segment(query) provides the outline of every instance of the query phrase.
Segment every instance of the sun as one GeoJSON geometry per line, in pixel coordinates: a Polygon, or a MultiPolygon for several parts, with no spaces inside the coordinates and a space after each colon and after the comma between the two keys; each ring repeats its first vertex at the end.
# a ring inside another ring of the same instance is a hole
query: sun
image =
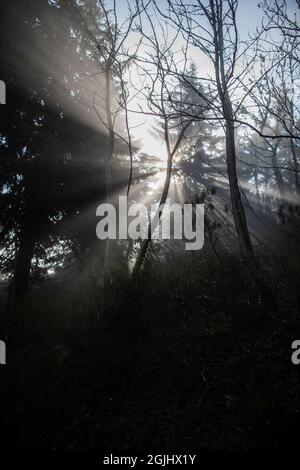
{"type": "Polygon", "coordinates": [[[167,154],[166,150],[165,143],[157,139],[150,134],[146,132],[145,132],[143,136],[142,141],[143,146],[142,146],[141,150],[143,153],[147,153],[154,156],[158,159],[157,163],[157,167],[160,168],[166,168],[167,166],[167,154]]]}

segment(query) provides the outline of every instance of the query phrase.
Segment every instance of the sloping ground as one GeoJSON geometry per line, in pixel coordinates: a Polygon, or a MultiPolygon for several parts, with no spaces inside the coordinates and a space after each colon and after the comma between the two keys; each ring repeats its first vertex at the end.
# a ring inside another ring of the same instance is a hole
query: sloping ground
{"type": "Polygon", "coordinates": [[[242,264],[237,260],[227,259],[222,274],[212,260],[199,260],[194,270],[187,264],[165,266],[143,282],[143,286],[132,288],[126,279],[120,277],[105,287],[106,303],[99,312],[104,292],[99,290],[98,305],[88,292],[89,284],[84,283],[62,295],[58,289],[49,296],[49,289],[34,294],[26,308],[28,323],[10,360],[7,372],[7,445],[29,448],[62,449],[66,448],[103,450],[130,449],[167,451],[174,449],[231,448],[295,447],[299,422],[300,370],[291,363],[291,342],[299,336],[299,299],[297,292],[281,274],[271,273],[268,280],[273,296],[263,299],[252,284],[242,264]]]}

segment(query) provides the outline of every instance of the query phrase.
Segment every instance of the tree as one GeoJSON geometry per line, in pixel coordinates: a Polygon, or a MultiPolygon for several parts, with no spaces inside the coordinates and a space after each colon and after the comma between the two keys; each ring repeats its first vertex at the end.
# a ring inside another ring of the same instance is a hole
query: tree
{"type": "Polygon", "coordinates": [[[80,27],[73,17],[73,25],[70,21],[70,12],[65,5],[44,1],[28,0],[20,6],[19,2],[10,2],[2,18],[1,34],[6,46],[2,59],[2,76],[7,86],[7,105],[1,119],[1,228],[2,266],[9,273],[14,272],[14,294],[17,300],[24,298],[28,283],[33,256],[41,257],[44,249],[59,243],[62,248],[64,239],[70,250],[77,245],[82,246],[85,236],[80,229],[78,219],[86,210],[86,206],[102,198],[104,182],[101,175],[101,162],[94,159],[96,148],[103,148],[103,130],[95,131],[88,121],[90,111],[86,107],[86,101],[79,74],[91,59],[87,55],[87,42],[84,35],[78,36],[73,32],[80,27]],[[81,111],[81,121],[71,115],[75,108],[81,111]],[[9,26],[13,17],[18,35],[9,26]],[[77,219],[76,223],[67,223],[67,218],[77,219]],[[5,54],[9,48],[10,55],[5,54]]]}
{"type": "MultiPolygon", "coordinates": [[[[167,155],[167,163],[166,174],[164,183],[157,212],[148,227],[147,237],[142,243],[141,248],[134,266],[133,273],[135,279],[140,273],[151,239],[152,234],[160,220],[168,195],[171,181],[174,158],[192,123],[191,117],[185,117],[184,108],[187,105],[182,98],[184,91],[181,80],[177,77],[174,78],[170,73],[171,65],[176,68],[175,58],[171,49],[170,42],[159,40],[159,34],[154,25],[149,10],[143,8],[151,33],[146,33],[144,24],[140,17],[139,31],[142,36],[147,42],[146,55],[148,56],[138,62],[138,66],[147,78],[146,93],[143,94],[147,100],[150,113],[158,119],[160,124],[167,155]]],[[[172,39],[171,44],[176,40],[176,36],[172,39]]],[[[162,35],[165,39],[167,37],[162,31],[162,35]]]]}
{"type": "MultiPolygon", "coordinates": [[[[212,82],[215,91],[209,95],[218,98],[218,105],[212,99],[209,102],[219,121],[224,124],[224,128],[226,140],[226,159],[230,190],[232,210],[237,234],[242,254],[247,257],[253,258],[253,249],[248,228],[237,175],[236,164],[237,157],[236,155],[235,128],[234,124],[236,117],[232,102],[232,95],[237,89],[236,67],[239,56],[239,40],[236,20],[237,0],[212,0],[206,5],[200,1],[192,5],[188,2],[168,2],[169,9],[167,15],[156,5],[162,15],[169,18],[177,28],[181,28],[186,38],[190,42],[209,58],[213,65],[214,75],[212,82]]],[[[240,80],[245,71],[238,73],[240,80]]]]}

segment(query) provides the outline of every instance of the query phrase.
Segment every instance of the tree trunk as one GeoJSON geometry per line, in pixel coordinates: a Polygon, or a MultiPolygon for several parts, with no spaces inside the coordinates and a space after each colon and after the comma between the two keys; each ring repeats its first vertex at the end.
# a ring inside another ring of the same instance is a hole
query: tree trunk
{"type": "Polygon", "coordinates": [[[218,7],[216,13],[212,3],[212,17],[214,25],[215,67],[215,72],[218,92],[222,107],[222,111],[225,122],[226,152],[226,159],[230,190],[232,210],[238,239],[241,251],[243,255],[254,260],[254,254],[251,240],[248,228],[236,171],[236,151],[235,138],[234,119],[232,105],[228,89],[228,83],[225,72],[224,45],[223,29],[224,25],[222,13],[222,1],[218,7]]]}
{"type": "MultiPolygon", "coordinates": [[[[111,96],[112,86],[112,73],[111,69],[112,65],[110,61],[106,64],[105,79],[105,98],[106,116],[108,132],[108,148],[106,156],[105,167],[106,194],[106,202],[109,203],[110,201],[110,195],[112,183],[111,178],[111,161],[113,156],[114,150],[115,141],[114,126],[112,112],[111,96]]],[[[108,237],[105,241],[105,246],[103,262],[102,271],[104,274],[107,269],[108,261],[109,258],[110,242],[108,237]]]]}
{"type": "MultiPolygon", "coordinates": [[[[150,243],[152,234],[155,229],[157,225],[153,227],[149,222],[148,230],[147,239],[143,240],[142,245],[133,270],[132,275],[133,278],[137,278],[139,274],[150,243]]],[[[169,153],[168,157],[166,177],[163,190],[160,201],[159,207],[165,204],[168,194],[171,180],[172,170],[172,166],[173,154],[169,153]]],[[[162,215],[162,211],[160,211],[156,219],[158,224],[162,215]]]]}
{"type": "Polygon", "coordinates": [[[255,167],[254,174],[255,182],[256,196],[258,204],[260,205],[260,197],[259,193],[258,178],[258,171],[257,167],[255,167]]]}
{"type": "Polygon", "coordinates": [[[300,196],[300,191],[299,172],[299,166],[296,154],[295,146],[293,137],[292,139],[291,137],[291,150],[293,162],[295,179],[296,194],[299,196],[300,196]]]}
{"type": "Polygon", "coordinates": [[[35,241],[32,232],[26,227],[24,227],[21,232],[19,246],[18,251],[16,257],[14,273],[13,288],[13,297],[14,301],[19,302],[23,300],[25,296],[27,290],[30,274],[31,263],[34,251],[35,241]]]}
{"type": "Polygon", "coordinates": [[[278,190],[280,200],[284,200],[284,196],[285,192],[284,187],[284,183],[280,169],[278,164],[277,153],[279,143],[278,142],[272,150],[271,160],[276,183],[278,190]]]}
{"type": "Polygon", "coordinates": [[[226,158],[231,198],[232,210],[236,229],[240,247],[242,254],[246,256],[253,255],[253,249],[248,228],[243,204],[236,171],[236,154],[234,128],[233,120],[226,120],[226,158]]]}

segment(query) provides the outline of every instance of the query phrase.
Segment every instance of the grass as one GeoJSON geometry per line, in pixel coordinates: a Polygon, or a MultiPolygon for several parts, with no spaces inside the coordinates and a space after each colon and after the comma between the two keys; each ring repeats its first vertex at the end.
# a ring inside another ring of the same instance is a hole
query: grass
{"type": "Polygon", "coordinates": [[[289,279],[297,281],[296,272],[290,273],[288,278],[278,268],[266,271],[268,284],[274,296],[266,301],[261,297],[241,260],[228,254],[224,259],[222,271],[215,257],[206,256],[193,261],[174,258],[145,273],[138,286],[132,286],[126,273],[118,272],[101,287],[91,277],[52,287],[46,283],[39,289],[33,289],[27,301],[18,312],[19,318],[24,318],[22,329],[18,331],[7,369],[7,387],[3,392],[7,402],[7,446],[30,449],[46,449],[151,450],[236,448],[242,449],[296,446],[296,428],[299,423],[299,370],[291,362],[291,342],[299,336],[299,298],[289,279]]]}

